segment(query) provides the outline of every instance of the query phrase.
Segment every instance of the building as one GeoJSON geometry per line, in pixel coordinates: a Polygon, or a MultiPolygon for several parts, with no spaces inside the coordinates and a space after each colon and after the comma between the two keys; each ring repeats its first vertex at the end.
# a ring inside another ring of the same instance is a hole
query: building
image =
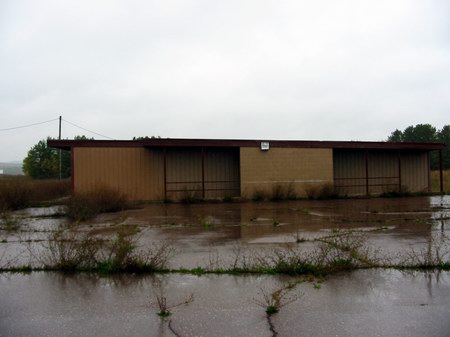
{"type": "Polygon", "coordinates": [[[268,196],[281,191],[303,197],[312,190],[332,186],[340,195],[375,195],[387,192],[430,192],[430,169],[429,160],[431,151],[440,151],[441,157],[445,143],[406,143],[335,141],[229,140],[195,139],[167,139],[157,138],[141,140],[48,140],[48,146],[71,151],[72,161],[72,184],[75,192],[87,192],[99,186],[106,186],[123,192],[132,200],[177,200],[185,198],[214,198],[235,197],[252,198],[260,194],[268,196]]]}

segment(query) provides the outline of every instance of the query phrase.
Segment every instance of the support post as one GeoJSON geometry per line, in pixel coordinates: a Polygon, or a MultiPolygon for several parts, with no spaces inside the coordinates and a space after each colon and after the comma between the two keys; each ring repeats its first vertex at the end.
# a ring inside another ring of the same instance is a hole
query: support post
{"type": "Polygon", "coordinates": [[[366,186],[366,195],[369,196],[369,175],[368,158],[368,151],[366,148],[365,153],[365,170],[366,186]]]}
{"type": "Polygon", "coordinates": [[[428,178],[428,193],[430,193],[432,192],[431,177],[431,158],[430,153],[431,152],[427,151],[427,156],[428,170],[427,180],[428,178]]]}
{"type": "Polygon", "coordinates": [[[204,147],[201,148],[202,166],[202,198],[205,199],[205,158],[204,147]]]}
{"type": "Polygon", "coordinates": [[[401,166],[401,157],[400,150],[397,151],[398,163],[398,169],[399,185],[398,184],[399,193],[403,192],[402,191],[402,183],[401,166]]]}
{"type": "Polygon", "coordinates": [[[440,193],[442,194],[444,193],[443,178],[443,162],[442,149],[440,149],[439,152],[439,160],[440,178],[440,193]]]}
{"type": "Polygon", "coordinates": [[[71,178],[72,192],[75,193],[75,165],[74,167],[75,159],[75,147],[71,146],[70,153],[71,151],[70,157],[71,155],[71,178]]]}
{"type": "Polygon", "coordinates": [[[163,170],[164,188],[164,201],[168,200],[167,199],[167,178],[166,171],[167,173],[166,163],[167,159],[166,148],[165,146],[163,149],[163,170]]]}
{"type": "MultiPolygon", "coordinates": [[[[62,151],[63,150],[59,149],[59,180],[62,180],[62,151]]],[[[58,139],[61,140],[61,126],[62,118],[63,117],[59,116],[59,135],[58,139]]]]}

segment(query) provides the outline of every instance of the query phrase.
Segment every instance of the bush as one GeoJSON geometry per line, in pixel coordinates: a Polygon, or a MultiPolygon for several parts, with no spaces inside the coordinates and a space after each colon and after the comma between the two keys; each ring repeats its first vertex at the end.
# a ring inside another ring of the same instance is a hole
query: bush
{"type": "Polygon", "coordinates": [[[0,209],[5,210],[14,210],[27,207],[31,202],[32,198],[31,191],[31,187],[27,180],[15,178],[10,179],[0,181],[0,209]]]}
{"type": "Polygon", "coordinates": [[[256,202],[264,201],[266,198],[266,193],[264,191],[257,189],[255,190],[254,190],[252,198],[253,201],[256,202]]]}
{"type": "Polygon", "coordinates": [[[83,221],[92,218],[100,213],[121,211],[128,208],[128,204],[126,195],[116,190],[110,189],[105,187],[101,187],[87,193],[78,193],[73,195],[66,203],[66,215],[70,218],[77,221],[83,221]]]}
{"type": "Polygon", "coordinates": [[[320,200],[336,198],[338,197],[338,194],[335,189],[333,184],[331,183],[324,183],[326,184],[316,185],[309,185],[305,187],[305,192],[306,194],[308,199],[315,200],[320,200]]]}
{"type": "Polygon", "coordinates": [[[90,238],[85,235],[80,238],[75,232],[63,233],[61,230],[51,235],[47,244],[43,255],[40,259],[45,268],[59,270],[66,272],[73,272],[81,270],[90,270],[96,266],[97,262],[97,255],[103,244],[103,242],[94,238],[90,238]]]}
{"type": "Polygon", "coordinates": [[[284,185],[279,183],[275,183],[272,187],[272,192],[271,201],[296,200],[295,199],[297,198],[293,185],[293,183],[289,183],[288,185],[284,185]]]}
{"type": "Polygon", "coordinates": [[[28,207],[32,205],[62,197],[69,194],[71,185],[69,180],[34,180],[23,177],[8,177],[0,179],[0,210],[15,210],[28,207]]]}

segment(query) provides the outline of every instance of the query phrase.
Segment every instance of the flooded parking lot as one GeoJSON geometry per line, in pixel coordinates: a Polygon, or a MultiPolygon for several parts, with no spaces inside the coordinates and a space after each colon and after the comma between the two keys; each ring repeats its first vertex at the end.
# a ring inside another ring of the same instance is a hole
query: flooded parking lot
{"type": "MultiPolygon", "coordinates": [[[[264,309],[255,302],[261,298],[261,288],[270,291],[295,278],[279,276],[232,276],[228,275],[202,276],[172,274],[168,275],[103,277],[87,274],[67,275],[49,272],[35,272],[27,275],[8,274],[0,276],[0,336],[220,336],[272,336],[264,309]],[[168,302],[176,304],[193,294],[193,301],[172,310],[172,315],[166,318],[160,318],[155,307],[155,291],[159,291],[161,284],[168,302]]],[[[450,311],[450,273],[428,274],[423,273],[407,274],[390,270],[371,270],[331,276],[316,289],[310,282],[301,283],[291,291],[298,299],[283,307],[272,319],[274,330],[282,336],[448,336],[450,311]]]]}
{"type": "Polygon", "coordinates": [[[0,264],[6,269],[12,266],[37,265],[55,233],[71,233],[112,241],[118,234],[131,239],[140,249],[166,241],[175,249],[168,266],[175,272],[146,275],[125,274],[108,276],[91,273],[64,274],[59,272],[33,272],[24,274],[4,272],[0,274],[0,336],[276,336],[448,336],[450,311],[450,275],[448,271],[427,270],[407,272],[390,268],[370,268],[305,279],[300,276],[249,274],[232,275],[180,273],[179,271],[197,268],[204,271],[223,268],[245,254],[269,254],[275,249],[298,250],[306,254],[330,239],[357,235],[367,247],[392,261],[414,250],[420,259],[439,250],[442,261],[449,261],[448,243],[450,235],[450,198],[446,196],[383,199],[344,199],[340,200],[245,203],[151,204],[118,213],[103,214],[88,222],[72,223],[65,218],[60,207],[38,208],[15,212],[8,228],[4,219],[0,237],[0,264]],[[269,319],[263,306],[265,294],[270,296],[285,287],[290,291],[287,297],[294,299],[269,319]],[[186,304],[177,306],[168,318],[159,318],[155,304],[158,292],[175,306],[193,294],[193,300],[186,304]]]}

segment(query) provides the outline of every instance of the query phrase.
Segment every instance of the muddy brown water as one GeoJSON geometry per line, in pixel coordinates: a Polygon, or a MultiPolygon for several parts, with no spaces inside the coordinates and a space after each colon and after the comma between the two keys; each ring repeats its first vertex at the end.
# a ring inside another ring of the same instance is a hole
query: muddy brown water
{"type": "MultiPolygon", "coordinates": [[[[284,276],[234,276],[224,275],[200,276],[176,274],[146,276],[124,275],[109,277],[87,274],[65,275],[58,273],[33,272],[29,274],[0,273],[0,336],[263,336],[272,336],[264,310],[257,302],[262,296],[261,291],[271,292],[297,279],[284,276]],[[193,293],[194,302],[175,308],[170,318],[162,319],[156,315],[155,292],[163,292],[170,303],[177,304],[193,293]]],[[[309,249],[311,242],[296,242],[329,235],[339,230],[363,231],[367,237],[367,244],[391,254],[426,247],[429,240],[441,240],[450,237],[450,196],[386,199],[367,199],[249,203],[149,204],[141,208],[113,214],[103,214],[91,221],[75,227],[80,232],[111,238],[120,231],[134,235],[139,245],[144,247],[156,242],[170,241],[178,252],[171,261],[172,268],[207,266],[232,259],[237,247],[259,251],[288,245],[309,249]]],[[[272,322],[279,336],[450,336],[450,276],[449,272],[409,273],[386,269],[374,269],[330,276],[321,284],[306,282],[297,285],[292,293],[298,298],[272,317],[272,322]]],[[[13,215],[20,220],[20,231],[0,230],[0,265],[10,261],[18,265],[31,262],[30,252],[39,255],[52,232],[70,225],[67,219],[51,216],[61,212],[61,208],[25,209],[13,215]]]]}

